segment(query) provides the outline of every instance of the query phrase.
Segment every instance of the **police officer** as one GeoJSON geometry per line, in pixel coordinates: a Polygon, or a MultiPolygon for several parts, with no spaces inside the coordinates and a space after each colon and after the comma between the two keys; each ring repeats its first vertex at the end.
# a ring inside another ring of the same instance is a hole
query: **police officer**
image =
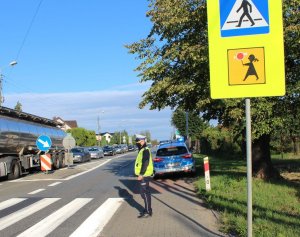
{"type": "Polygon", "coordinates": [[[143,137],[137,137],[136,140],[136,144],[139,150],[135,163],[135,175],[139,177],[137,178],[140,188],[140,193],[142,198],[143,198],[145,206],[144,211],[137,217],[140,218],[144,218],[151,217],[152,215],[151,201],[151,197],[149,185],[149,182],[153,173],[153,164],[150,150],[149,149],[146,144],[145,138],[143,137]]]}

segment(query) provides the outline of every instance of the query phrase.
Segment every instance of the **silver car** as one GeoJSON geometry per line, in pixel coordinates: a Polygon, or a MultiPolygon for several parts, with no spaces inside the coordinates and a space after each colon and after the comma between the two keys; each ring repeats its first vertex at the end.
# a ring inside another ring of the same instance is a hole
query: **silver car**
{"type": "Polygon", "coordinates": [[[91,159],[90,153],[89,152],[87,148],[83,147],[76,147],[71,149],[71,153],[73,154],[73,160],[74,162],[78,162],[82,163],[88,161],[92,160],[91,159]]]}
{"type": "Polygon", "coordinates": [[[102,148],[100,147],[89,147],[88,150],[92,159],[99,159],[104,157],[104,153],[102,148]]]}

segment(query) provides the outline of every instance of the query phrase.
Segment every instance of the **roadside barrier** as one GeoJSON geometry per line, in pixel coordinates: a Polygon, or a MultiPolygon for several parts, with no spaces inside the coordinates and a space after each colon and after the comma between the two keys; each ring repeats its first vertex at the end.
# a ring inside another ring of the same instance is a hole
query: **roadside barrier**
{"type": "Polygon", "coordinates": [[[204,165],[205,179],[206,187],[206,191],[210,191],[211,189],[210,181],[210,177],[209,162],[208,157],[205,157],[204,160],[204,165]]]}
{"type": "Polygon", "coordinates": [[[41,166],[41,170],[44,171],[49,172],[47,171],[52,170],[52,162],[51,155],[49,154],[43,154],[45,155],[41,155],[40,158],[41,166]]]}

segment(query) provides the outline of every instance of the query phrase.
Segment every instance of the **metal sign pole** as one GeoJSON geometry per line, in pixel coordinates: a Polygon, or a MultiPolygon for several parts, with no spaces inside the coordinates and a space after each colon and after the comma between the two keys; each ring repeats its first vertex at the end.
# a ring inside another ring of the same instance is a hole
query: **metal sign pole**
{"type": "Polygon", "coordinates": [[[247,231],[247,235],[248,237],[252,237],[252,149],[251,128],[251,110],[250,99],[246,99],[246,133],[247,153],[247,224],[248,228],[247,231]]]}

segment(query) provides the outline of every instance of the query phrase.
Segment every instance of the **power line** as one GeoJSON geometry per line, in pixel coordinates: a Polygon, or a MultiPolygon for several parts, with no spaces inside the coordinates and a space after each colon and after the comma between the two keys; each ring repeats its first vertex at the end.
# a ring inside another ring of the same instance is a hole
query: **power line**
{"type": "Polygon", "coordinates": [[[40,1],[35,12],[33,17],[31,21],[24,37],[20,47],[17,54],[16,59],[17,61],[19,57],[22,50],[24,46],[26,41],[31,29],[34,22],[38,13],[40,8],[43,1],[44,0],[40,0],[40,1]]]}

